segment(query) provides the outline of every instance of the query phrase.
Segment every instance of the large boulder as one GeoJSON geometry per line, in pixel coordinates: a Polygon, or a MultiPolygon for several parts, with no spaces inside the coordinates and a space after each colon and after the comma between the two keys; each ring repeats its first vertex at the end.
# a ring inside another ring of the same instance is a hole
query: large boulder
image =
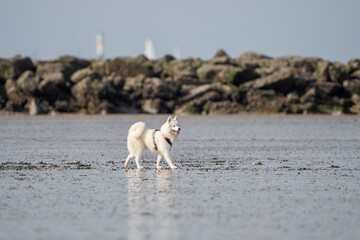
{"type": "Polygon", "coordinates": [[[191,100],[192,101],[182,102],[178,102],[178,106],[181,106],[176,109],[176,113],[197,113],[195,114],[204,113],[209,113],[209,106],[214,102],[218,102],[222,100],[223,99],[220,93],[217,91],[210,89],[208,90],[210,91],[205,92],[200,96],[191,100]]]}
{"type": "Polygon", "coordinates": [[[183,97],[177,100],[178,104],[182,104],[190,101],[203,95],[212,90],[212,85],[210,84],[206,84],[195,88],[190,89],[183,97]]]}
{"type": "Polygon", "coordinates": [[[83,68],[78,70],[72,74],[70,79],[72,83],[76,83],[87,77],[90,77],[92,79],[97,79],[101,78],[100,75],[91,69],[89,68],[83,68]]]}
{"type": "Polygon", "coordinates": [[[175,59],[172,55],[164,55],[163,57],[155,61],[152,62],[154,62],[153,67],[154,72],[154,76],[161,77],[166,77],[170,76],[164,71],[165,66],[175,59]]]}
{"type": "Polygon", "coordinates": [[[7,79],[4,86],[7,96],[11,96],[13,92],[17,92],[16,81],[17,80],[11,79],[7,79]]]}
{"type": "Polygon", "coordinates": [[[130,100],[134,101],[139,99],[142,95],[142,90],[144,82],[146,78],[146,76],[142,74],[140,74],[135,77],[127,77],[125,80],[124,87],[123,85],[123,90],[129,94],[133,98],[130,100]]]}
{"type": "Polygon", "coordinates": [[[350,76],[352,77],[350,78],[353,78],[360,79],[360,70],[355,70],[357,71],[352,72],[350,76]]]}
{"type": "Polygon", "coordinates": [[[52,61],[45,61],[36,63],[37,67],[36,74],[40,76],[44,81],[53,82],[49,84],[62,88],[67,88],[71,86],[70,81],[72,74],[76,71],[80,69],[85,68],[90,65],[90,61],[80,59],[70,56],[64,56],[52,61]]]}
{"type": "Polygon", "coordinates": [[[286,97],[286,102],[290,104],[297,103],[299,103],[300,99],[300,98],[297,92],[291,92],[287,94],[286,97]]]}
{"type": "Polygon", "coordinates": [[[214,57],[208,62],[216,65],[217,64],[231,64],[235,63],[233,61],[227,53],[222,49],[219,49],[214,56],[214,57]]]}
{"type": "MultiPolygon", "coordinates": [[[[36,74],[45,79],[46,78],[50,78],[47,76],[57,74],[59,77],[60,73],[62,76],[62,80],[64,83],[70,81],[70,77],[75,70],[75,68],[68,63],[64,62],[54,61],[50,61],[46,62],[43,62],[37,63],[37,67],[36,74]]],[[[53,76],[49,77],[53,79],[53,76]]]]}
{"type": "Polygon", "coordinates": [[[91,79],[87,77],[88,78],[83,79],[74,85],[71,89],[72,96],[77,100],[77,105],[81,107],[86,107],[89,101],[88,96],[92,90],[92,83],[91,79]]]}
{"type": "Polygon", "coordinates": [[[11,60],[15,72],[17,76],[21,75],[23,72],[28,71],[34,71],[35,69],[35,68],[32,61],[29,57],[25,57],[18,55],[10,59],[10,62],[11,60]]]}
{"type": "Polygon", "coordinates": [[[125,84],[125,78],[121,76],[114,73],[110,74],[112,75],[102,77],[102,81],[105,86],[105,95],[104,97],[109,100],[112,104],[119,105],[120,105],[125,102],[128,98],[126,91],[122,90],[125,84]]]}
{"type": "Polygon", "coordinates": [[[256,80],[251,81],[244,84],[245,89],[272,89],[279,93],[286,94],[292,90],[293,90],[297,83],[297,79],[295,77],[295,73],[293,69],[289,68],[285,68],[276,72],[271,75],[256,79],[256,80]]]}
{"type": "Polygon", "coordinates": [[[338,62],[334,62],[329,68],[330,81],[335,82],[341,83],[345,80],[348,79],[348,72],[346,66],[338,62]]]}
{"type": "Polygon", "coordinates": [[[92,79],[88,77],[82,80],[74,85],[71,89],[72,96],[73,96],[76,101],[76,105],[80,108],[85,108],[85,110],[88,106],[92,109],[90,110],[96,109],[96,107],[100,105],[105,94],[106,88],[105,84],[101,80],[93,79],[92,79]]]}
{"type": "Polygon", "coordinates": [[[107,99],[114,100],[117,98],[117,90],[115,86],[114,87],[113,77],[111,76],[104,76],[102,79],[103,84],[104,82],[105,88],[105,96],[103,96],[107,99]]]}
{"type": "Polygon", "coordinates": [[[99,74],[99,75],[104,76],[110,75],[112,72],[112,70],[110,68],[110,60],[106,60],[100,59],[102,60],[94,60],[91,64],[91,69],[99,74]]]}
{"type": "Polygon", "coordinates": [[[177,98],[179,94],[180,88],[180,84],[177,82],[169,78],[167,79],[163,79],[152,77],[154,78],[148,78],[144,75],[141,74],[135,77],[130,77],[126,78],[125,84],[123,88],[126,91],[131,95],[132,100],[160,98],[164,100],[169,100],[177,98]]]}
{"type": "Polygon", "coordinates": [[[328,61],[318,61],[316,69],[314,69],[313,76],[320,82],[337,82],[342,83],[342,81],[348,78],[348,72],[345,65],[342,64],[337,62],[332,63],[328,61]]]}
{"type": "Polygon", "coordinates": [[[231,82],[236,77],[238,73],[242,72],[244,69],[238,66],[231,65],[225,64],[215,64],[208,62],[200,66],[197,70],[197,75],[200,80],[204,82],[213,82],[217,81],[224,82],[231,82]]]}
{"type": "Polygon", "coordinates": [[[122,76],[126,77],[135,76],[139,74],[142,74],[148,77],[152,77],[154,74],[153,64],[152,62],[142,58],[127,58],[123,57],[121,58],[116,58],[112,60],[99,60],[93,62],[91,67],[93,70],[101,75],[105,75],[106,76],[115,73],[122,76]]]}
{"type": "Polygon", "coordinates": [[[356,71],[360,70],[360,59],[353,59],[349,60],[346,66],[349,74],[351,74],[356,71]]]}
{"type": "Polygon", "coordinates": [[[286,106],[286,98],[282,95],[277,93],[273,90],[271,89],[267,90],[251,89],[246,94],[246,109],[247,111],[251,111],[265,113],[274,113],[283,112],[286,106]]]}
{"type": "Polygon", "coordinates": [[[354,104],[355,105],[351,106],[349,110],[353,113],[360,114],[360,95],[358,94],[354,94],[356,93],[352,94],[351,100],[354,104]]]}
{"type": "Polygon", "coordinates": [[[201,81],[206,82],[212,82],[216,81],[227,82],[232,82],[237,73],[244,70],[232,60],[223,50],[219,50],[212,59],[198,67],[196,71],[198,77],[201,81]]]}
{"type": "Polygon", "coordinates": [[[40,83],[38,88],[42,96],[43,97],[48,100],[52,102],[57,100],[58,97],[61,92],[61,90],[54,80],[53,82],[51,79],[47,78],[40,83]]]}
{"type": "Polygon", "coordinates": [[[119,75],[111,75],[113,76],[109,76],[111,77],[111,81],[116,90],[119,90],[123,88],[125,84],[125,78],[119,75]]]}
{"type": "Polygon", "coordinates": [[[61,94],[66,95],[68,94],[68,89],[69,85],[62,72],[52,72],[54,73],[49,73],[45,75],[44,74],[44,78],[40,83],[38,87],[41,93],[44,98],[51,102],[55,101],[59,98],[61,94]]]}
{"type": "Polygon", "coordinates": [[[304,71],[312,72],[317,68],[318,64],[321,60],[322,59],[316,58],[305,58],[297,56],[286,56],[282,57],[276,58],[271,62],[271,67],[272,71],[277,71],[283,68],[289,68],[300,69],[304,71]]]}
{"type": "Polygon", "coordinates": [[[34,71],[35,68],[30,58],[17,55],[10,59],[0,59],[0,78],[9,79],[9,78],[14,79],[16,78],[24,72],[28,70],[34,71]]]}
{"type": "Polygon", "coordinates": [[[196,69],[201,65],[201,60],[196,58],[195,59],[189,58],[190,59],[180,60],[174,60],[176,59],[166,62],[168,61],[163,60],[162,63],[163,71],[162,73],[163,77],[170,76],[174,78],[174,80],[180,80],[182,81],[191,78],[195,78],[197,77],[196,73],[196,69]]]}
{"type": "Polygon", "coordinates": [[[36,73],[32,72],[34,71],[28,70],[23,73],[20,76],[17,80],[16,83],[17,88],[22,92],[25,94],[30,95],[34,94],[40,82],[40,77],[34,74],[36,73]]]}
{"type": "Polygon", "coordinates": [[[0,59],[0,78],[7,79],[12,79],[16,78],[16,73],[12,64],[8,59],[0,59]]]}
{"type": "Polygon", "coordinates": [[[327,96],[330,97],[338,96],[339,97],[350,97],[351,95],[349,91],[345,90],[341,84],[337,82],[316,82],[315,85],[317,88],[327,96]]]}
{"type": "Polygon", "coordinates": [[[239,85],[250,81],[261,77],[261,76],[250,68],[244,67],[246,68],[238,69],[236,70],[231,72],[229,76],[224,76],[224,80],[226,80],[222,82],[226,82],[236,86],[240,86],[239,85]]]}
{"type": "Polygon", "coordinates": [[[88,60],[82,59],[72,56],[62,56],[58,58],[57,61],[60,62],[71,65],[75,72],[76,71],[80,69],[87,68],[92,63],[88,60]]]}
{"type": "Polygon", "coordinates": [[[211,85],[212,90],[216,91],[220,93],[223,99],[230,99],[234,100],[234,95],[237,90],[237,87],[227,84],[220,83],[218,82],[219,83],[214,83],[211,85]]]}
{"type": "Polygon", "coordinates": [[[17,87],[16,85],[16,81],[12,79],[7,79],[6,83],[5,84],[6,95],[8,99],[6,103],[6,105],[5,109],[9,111],[23,111],[24,109],[24,107],[28,100],[28,97],[21,93],[17,87]]]}
{"type": "Polygon", "coordinates": [[[208,84],[189,89],[187,93],[183,97],[176,101],[176,112],[181,113],[181,112],[188,113],[203,113],[207,114],[220,113],[234,113],[239,111],[242,107],[238,102],[233,100],[233,95],[235,91],[236,87],[219,83],[208,84]]]}
{"type": "Polygon", "coordinates": [[[219,50],[212,59],[205,63],[200,66],[197,70],[197,75],[199,79],[203,82],[218,82],[229,83],[236,86],[260,77],[260,75],[254,71],[254,68],[247,66],[241,66],[231,59],[223,50],[219,50]]]}
{"type": "Polygon", "coordinates": [[[243,64],[251,63],[255,63],[259,61],[260,60],[268,60],[272,59],[271,57],[264,55],[256,53],[257,52],[248,51],[239,56],[236,60],[236,62],[243,64]]]}
{"type": "Polygon", "coordinates": [[[329,68],[331,64],[329,61],[319,61],[315,70],[313,74],[317,81],[321,82],[325,82],[330,81],[329,68]]]}
{"type": "Polygon", "coordinates": [[[160,98],[164,100],[168,100],[175,99],[179,96],[178,95],[180,87],[178,83],[170,79],[150,78],[146,78],[144,82],[143,89],[143,95],[142,93],[143,98],[147,99],[160,98]]]}
{"type": "Polygon", "coordinates": [[[343,81],[343,87],[348,91],[352,93],[355,93],[360,94],[360,79],[349,79],[351,80],[347,80],[343,81]]]}
{"type": "Polygon", "coordinates": [[[328,98],[322,91],[317,88],[319,87],[313,87],[309,89],[301,96],[300,101],[302,103],[306,103],[317,104],[322,103],[324,99],[327,100],[328,98]]]}
{"type": "Polygon", "coordinates": [[[270,67],[272,66],[272,58],[265,55],[260,54],[253,52],[246,52],[237,58],[236,58],[235,62],[241,66],[255,70],[256,68],[256,72],[261,75],[265,75],[266,73],[270,71],[270,67]]]}

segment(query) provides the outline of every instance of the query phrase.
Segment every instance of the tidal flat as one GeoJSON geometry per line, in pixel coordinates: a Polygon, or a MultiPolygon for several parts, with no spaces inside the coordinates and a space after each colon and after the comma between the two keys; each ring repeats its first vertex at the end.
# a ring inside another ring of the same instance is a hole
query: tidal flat
{"type": "Polygon", "coordinates": [[[136,170],[132,161],[128,170],[123,169],[123,163],[127,155],[126,140],[128,128],[137,121],[145,121],[148,128],[159,128],[168,115],[114,115],[100,116],[84,115],[28,116],[24,115],[0,116],[0,239],[198,239],[360,239],[360,116],[328,116],[240,115],[219,116],[180,116],[181,132],[171,151],[172,158],[179,169],[173,171],[163,162],[164,170],[155,170],[156,155],[148,151],[144,153],[142,159],[145,170],[136,170]]]}

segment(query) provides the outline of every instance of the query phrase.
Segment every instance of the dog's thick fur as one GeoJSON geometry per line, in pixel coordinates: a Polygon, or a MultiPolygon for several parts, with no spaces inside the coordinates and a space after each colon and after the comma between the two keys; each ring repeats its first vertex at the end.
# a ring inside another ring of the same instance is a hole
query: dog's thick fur
{"type": "Polygon", "coordinates": [[[173,163],[170,157],[170,150],[172,145],[180,132],[180,127],[178,117],[173,118],[169,116],[166,122],[161,126],[160,130],[151,129],[147,129],[144,122],[138,122],[132,125],[129,130],[127,140],[127,146],[129,153],[123,167],[127,168],[130,160],[135,156],[135,161],[138,169],[144,168],[140,164],[140,158],[145,148],[149,149],[149,150],[158,154],[156,165],[157,169],[161,169],[160,163],[163,156],[172,170],[177,168],[173,163]]]}

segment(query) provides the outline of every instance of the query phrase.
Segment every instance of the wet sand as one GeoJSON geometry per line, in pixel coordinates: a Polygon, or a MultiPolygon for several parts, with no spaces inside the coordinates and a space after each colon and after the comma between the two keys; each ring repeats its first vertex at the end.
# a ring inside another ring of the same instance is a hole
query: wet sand
{"type": "Polygon", "coordinates": [[[132,123],[142,120],[151,128],[158,128],[165,120],[167,116],[138,115],[90,116],[69,115],[32,117],[21,116],[0,116],[0,239],[360,239],[360,116],[331,117],[327,116],[258,116],[246,115],[180,118],[182,131],[172,150],[173,159],[180,169],[171,172],[163,161],[164,170],[155,170],[156,155],[146,151],[142,160],[146,169],[141,171],[134,169],[135,165],[132,161],[129,170],[123,169],[122,164],[127,155],[126,142],[127,131],[132,123]]]}

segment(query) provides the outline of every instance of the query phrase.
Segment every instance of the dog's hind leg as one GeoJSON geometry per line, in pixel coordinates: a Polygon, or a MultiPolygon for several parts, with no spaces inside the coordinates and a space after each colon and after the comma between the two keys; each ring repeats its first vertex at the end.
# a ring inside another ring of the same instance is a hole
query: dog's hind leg
{"type": "Polygon", "coordinates": [[[170,157],[169,152],[164,152],[163,154],[165,159],[170,167],[170,168],[174,170],[174,169],[178,169],[177,168],[173,163],[170,157]]]}
{"type": "Polygon", "coordinates": [[[130,160],[132,160],[130,159],[134,157],[134,155],[130,153],[127,157],[125,162],[124,163],[124,168],[127,168],[128,165],[130,160]]]}
{"type": "Polygon", "coordinates": [[[157,159],[156,167],[158,170],[162,168],[160,165],[161,160],[163,156],[161,156],[163,155],[159,153],[157,159]]]}
{"type": "Polygon", "coordinates": [[[138,169],[143,169],[144,167],[140,165],[140,160],[141,154],[135,156],[135,161],[138,169]]]}

